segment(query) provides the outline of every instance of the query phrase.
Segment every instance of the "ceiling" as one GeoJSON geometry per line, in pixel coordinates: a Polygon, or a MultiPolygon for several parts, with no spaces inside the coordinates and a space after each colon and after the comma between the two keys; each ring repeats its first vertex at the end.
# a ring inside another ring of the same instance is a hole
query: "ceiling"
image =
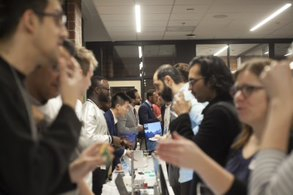
{"type": "Polygon", "coordinates": [[[82,6],[84,25],[84,35],[85,41],[123,41],[146,40],[175,40],[198,39],[241,39],[246,38],[250,39],[259,38],[293,38],[293,6],[266,25],[254,32],[248,30],[286,3],[292,3],[292,0],[194,0],[99,0],[82,0],[82,6]],[[136,2],[141,5],[142,19],[142,33],[136,33],[135,25],[134,6],[136,2]],[[186,34],[195,34],[195,37],[187,37],[186,34]]]}

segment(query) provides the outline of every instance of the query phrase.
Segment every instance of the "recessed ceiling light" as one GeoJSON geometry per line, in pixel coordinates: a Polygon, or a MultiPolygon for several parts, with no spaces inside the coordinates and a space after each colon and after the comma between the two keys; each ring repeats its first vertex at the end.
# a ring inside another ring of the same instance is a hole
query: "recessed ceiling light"
{"type": "Polygon", "coordinates": [[[220,14],[212,16],[217,19],[227,18],[228,16],[224,14],[220,14]]]}

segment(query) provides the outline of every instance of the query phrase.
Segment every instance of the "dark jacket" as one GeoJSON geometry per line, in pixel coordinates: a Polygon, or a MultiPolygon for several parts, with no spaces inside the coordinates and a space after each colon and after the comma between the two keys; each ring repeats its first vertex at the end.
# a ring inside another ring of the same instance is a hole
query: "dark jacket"
{"type": "MultiPolygon", "coordinates": [[[[228,96],[226,97],[218,97],[211,101],[208,105],[203,111],[204,117],[202,121],[197,134],[193,135],[190,121],[188,113],[181,115],[171,123],[170,130],[173,131],[178,131],[178,133],[192,140],[208,155],[218,163],[223,166],[225,165],[229,152],[232,143],[241,130],[241,125],[237,116],[236,110],[233,105],[232,98],[228,96]]],[[[193,184],[192,186],[194,190],[198,181],[199,181],[198,177],[194,174],[193,184]]],[[[195,194],[195,190],[194,192],[191,194],[195,194]]]]}
{"type": "MultiPolygon", "coordinates": [[[[0,99],[0,122],[1,132],[0,141],[1,145],[0,150],[1,155],[0,162],[0,194],[31,195],[41,195],[51,194],[57,189],[58,192],[68,191],[74,188],[69,178],[68,169],[69,161],[72,153],[77,145],[81,128],[81,124],[76,115],[74,110],[70,106],[63,105],[56,119],[46,132],[39,137],[37,141],[33,139],[30,124],[30,118],[25,105],[23,97],[12,73],[12,67],[0,57],[0,88],[1,92],[0,99]]],[[[22,87],[25,76],[15,70],[17,75],[20,80],[22,87]]],[[[27,107],[31,108],[30,103],[27,107]]]]}
{"type": "Polygon", "coordinates": [[[144,102],[140,107],[138,112],[139,118],[139,120],[140,124],[144,125],[144,124],[158,121],[158,120],[155,115],[151,107],[148,103],[144,102]]]}
{"type": "MultiPolygon", "coordinates": [[[[111,111],[112,110],[108,110],[104,115],[108,126],[108,130],[109,130],[111,136],[118,136],[118,132],[117,128],[115,124],[114,117],[111,111]]],[[[113,170],[120,162],[120,158],[123,156],[124,152],[125,149],[123,148],[117,148],[119,149],[115,149],[114,156],[115,156],[113,162],[113,170]]]]}

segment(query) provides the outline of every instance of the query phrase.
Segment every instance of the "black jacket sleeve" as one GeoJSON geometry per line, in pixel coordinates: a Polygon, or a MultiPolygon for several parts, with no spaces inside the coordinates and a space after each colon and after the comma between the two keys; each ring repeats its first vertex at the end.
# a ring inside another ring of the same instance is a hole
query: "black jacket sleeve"
{"type": "Polygon", "coordinates": [[[225,195],[247,195],[248,193],[248,189],[247,191],[248,186],[242,182],[238,180],[235,177],[234,180],[232,184],[232,185],[228,191],[228,192],[225,193],[225,195]]]}
{"type": "Polygon", "coordinates": [[[192,139],[194,135],[193,131],[192,130],[190,118],[188,112],[187,114],[183,114],[179,116],[170,123],[170,130],[171,132],[175,132],[175,131],[182,136],[188,139],[192,139]]]}
{"type": "Polygon", "coordinates": [[[239,122],[237,116],[228,109],[226,107],[218,105],[214,105],[205,113],[204,118],[200,126],[198,133],[193,137],[193,141],[208,155],[212,158],[218,163],[223,166],[225,165],[231,145],[236,137],[240,131],[241,127],[239,122]]]}
{"type": "MultiPolygon", "coordinates": [[[[28,118],[23,101],[16,90],[12,91],[2,90],[0,98],[0,122],[1,132],[0,141],[1,145],[0,150],[1,155],[0,162],[0,194],[31,195],[44,195],[52,193],[54,189],[58,186],[61,181],[63,176],[68,168],[70,157],[77,144],[81,128],[81,124],[76,115],[74,110],[70,106],[63,105],[55,121],[51,126],[38,141],[34,141],[31,135],[31,131],[28,118]]],[[[3,89],[1,85],[1,90],[3,89]]]]}
{"type": "Polygon", "coordinates": [[[63,193],[74,190],[74,188],[75,190],[77,185],[74,183],[72,183],[70,177],[68,169],[64,174],[61,180],[56,188],[52,194],[53,195],[63,193]]]}

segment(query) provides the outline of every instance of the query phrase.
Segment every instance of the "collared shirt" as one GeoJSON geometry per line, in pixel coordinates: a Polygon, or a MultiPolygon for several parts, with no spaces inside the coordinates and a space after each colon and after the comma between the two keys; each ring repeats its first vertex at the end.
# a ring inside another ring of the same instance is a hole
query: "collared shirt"
{"type": "Polygon", "coordinates": [[[145,101],[151,108],[152,110],[152,103],[147,100],[145,101]]]}
{"type": "Polygon", "coordinates": [[[118,120],[114,113],[112,109],[110,109],[111,112],[113,116],[115,126],[118,122],[118,120]]]}
{"type": "MultiPolygon", "coordinates": [[[[189,83],[186,83],[180,90],[179,92],[182,92],[184,95],[185,100],[190,101],[191,103],[191,109],[189,113],[189,115],[191,122],[192,128],[194,135],[198,132],[199,126],[203,118],[202,112],[208,103],[199,103],[189,89],[189,83]]],[[[179,175],[179,182],[182,183],[192,180],[193,176],[193,170],[182,168],[180,168],[179,175]]]]}
{"type": "Polygon", "coordinates": [[[111,143],[112,139],[110,135],[109,136],[108,128],[104,115],[104,111],[99,108],[92,100],[88,99],[87,99],[85,103],[83,104],[82,111],[81,120],[82,118],[83,125],[81,133],[80,144],[82,148],[83,149],[84,149],[93,144],[97,142],[102,143],[111,143]]]}
{"type": "Polygon", "coordinates": [[[164,124],[163,135],[167,134],[169,132],[169,128],[171,116],[170,110],[171,112],[170,108],[171,110],[171,102],[170,104],[166,105],[168,104],[165,105],[164,120],[164,124]]]}

